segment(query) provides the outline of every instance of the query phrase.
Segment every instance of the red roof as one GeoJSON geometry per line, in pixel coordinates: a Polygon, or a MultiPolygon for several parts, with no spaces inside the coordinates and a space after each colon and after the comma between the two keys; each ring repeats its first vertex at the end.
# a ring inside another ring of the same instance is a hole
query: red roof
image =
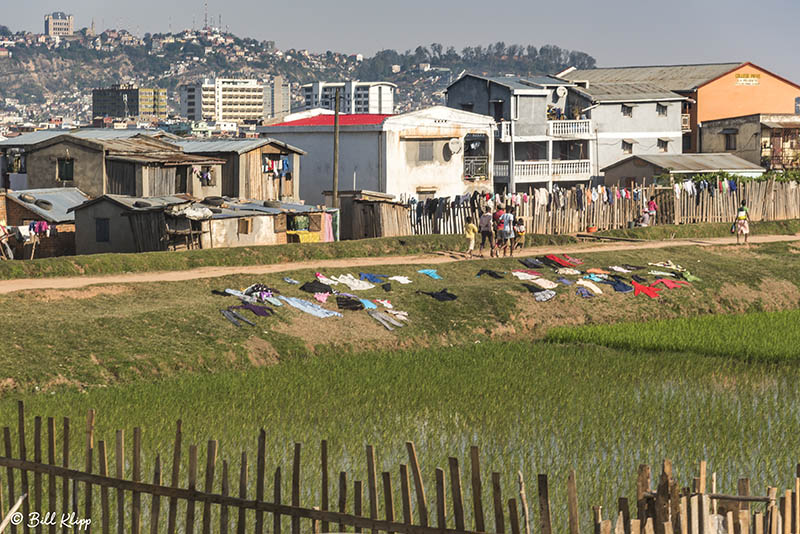
{"type": "MultiPolygon", "coordinates": [[[[380,114],[340,114],[339,119],[340,126],[375,125],[382,124],[386,118],[392,115],[380,114]]],[[[270,125],[271,127],[286,126],[334,126],[334,114],[325,114],[303,119],[270,125]]]]}

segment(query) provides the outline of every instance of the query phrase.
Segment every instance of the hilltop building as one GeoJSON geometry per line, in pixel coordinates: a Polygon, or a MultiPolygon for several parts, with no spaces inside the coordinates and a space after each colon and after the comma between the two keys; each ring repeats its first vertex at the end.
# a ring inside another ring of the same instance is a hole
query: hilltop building
{"type": "Polygon", "coordinates": [[[61,12],[53,12],[53,13],[45,15],[44,22],[44,33],[51,37],[71,36],[74,32],[74,16],[61,12]]]}
{"type": "Polygon", "coordinates": [[[166,88],[142,88],[129,84],[118,84],[108,88],[94,89],[92,93],[92,109],[93,117],[111,117],[115,118],[148,117],[166,118],[168,113],[166,88]]]}
{"type": "Polygon", "coordinates": [[[302,87],[305,109],[321,108],[331,110],[335,109],[335,94],[337,87],[340,91],[340,112],[347,114],[381,114],[388,115],[394,113],[394,97],[397,86],[389,82],[363,82],[357,81],[335,82],[325,82],[319,81],[303,85],[302,87]]]}

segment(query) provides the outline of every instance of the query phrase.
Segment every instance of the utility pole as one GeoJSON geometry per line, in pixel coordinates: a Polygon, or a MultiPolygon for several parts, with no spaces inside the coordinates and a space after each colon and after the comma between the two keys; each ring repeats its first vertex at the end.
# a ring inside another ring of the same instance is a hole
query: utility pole
{"type": "Polygon", "coordinates": [[[339,177],[339,123],[340,95],[340,88],[337,87],[335,91],[334,137],[333,156],[333,175],[332,196],[333,208],[338,209],[339,207],[338,185],[339,177]]]}

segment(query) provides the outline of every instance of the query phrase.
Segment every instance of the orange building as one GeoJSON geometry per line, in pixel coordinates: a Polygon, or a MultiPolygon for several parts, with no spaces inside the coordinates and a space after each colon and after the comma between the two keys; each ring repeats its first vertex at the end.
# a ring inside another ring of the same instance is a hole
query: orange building
{"type": "Polygon", "coordinates": [[[800,86],[752,63],[751,62],[689,65],[624,67],[577,70],[564,73],[560,76],[573,82],[584,81],[590,83],[626,83],[647,82],[652,83],[691,99],[683,104],[683,152],[700,152],[699,133],[702,122],[754,114],[800,114],[800,86]]]}

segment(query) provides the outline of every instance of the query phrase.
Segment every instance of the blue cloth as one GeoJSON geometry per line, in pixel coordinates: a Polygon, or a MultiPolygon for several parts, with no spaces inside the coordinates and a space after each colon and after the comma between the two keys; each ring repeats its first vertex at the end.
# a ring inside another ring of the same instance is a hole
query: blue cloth
{"type": "Polygon", "coordinates": [[[565,285],[572,285],[573,283],[573,282],[567,279],[563,278],[558,278],[557,281],[565,285]]]}
{"type": "Polygon", "coordinates": [[[733,180],[729,180],[729,188],[730,192],[734,192],[737,190],[737,186],[735,181],[733,180]]]}
{"type": "Polygon", "coordinates": [[[437,272],[435,269],[425,269],[421,270],[418,270],[417,272],[428,276],[433,279],[437,280],[441,280],[442,278],[437,272]]]}
{"type": "Polygon", "coordinates": [[[284,277],[283,280],[289,284],[298,285],[301,283],[289,277],[284,277]]]}
{"type": "Polygon", "coordinates": [[[363,304],[365,309],[369,310],[370,309],[376,309],[377,307],[378,306],[369,300],[365,299],[359,299],[362,304],[363,304]]]}
{"type": "Polygon", "coordinates": [[[368,273],[359,272],[360,280],[370,282],[376,284],[381,284],[385,283],[385,278],[388,278],[388,275],[384,275],[368,273]]]}
{"type": "Polygon", "coordinates": [[[325,309],[307,300],[293,297],[288,297],[281,295],[279,298],[291,306],[299,310],[319,318],[338,317],[342,317],[342,314],[337,312],[325,309]]]}
{"type": "Polygon", "coordinates": [[[579,287],[575,293],[583,298],[592,298],[594,295],[588,289],[583,287],[579,287]]]}
{"type": "Polygon", "coordinates": [[[277,298],[273,296],[265,297],[265,301],[277,307],[279,307],[283,305],[283,303],[277,298]]]}
{"type": "Polygon", "coordinates": [[[605,279],[600,277],[595,274],[588,274],[583,277],[583,278],[588,279],[594,282],[604,282],[607,280],[605,279]]]}

